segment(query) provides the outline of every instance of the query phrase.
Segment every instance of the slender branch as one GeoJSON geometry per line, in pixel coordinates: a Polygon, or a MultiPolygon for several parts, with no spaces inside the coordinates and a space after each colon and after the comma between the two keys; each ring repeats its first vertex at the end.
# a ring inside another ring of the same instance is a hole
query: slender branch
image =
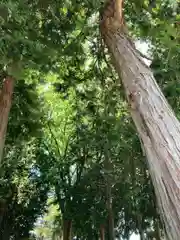
{"type": "MultiPolygon", "coordinates": [[[[52,151],[48,149],[50,148],[48,146],[44,141],[43,144],[48,152],[49,152],[50,155],[54,162],[56,159],[53,155],[52,151]]],[[[63,174],[63,171],[60,171],[60,176],[63,183],[65,182],[63,174]]]]}
{"type": "Polygon", "coordinates": [[[88,150],[87,153],[85,148],[84,146],[83,151],[83,158],[80,165],[80,169],[77,175],[76,184],[77,185],[80,181],[84,166],[87,159],[88,150]]]}
{"type": "Polygon", "coordinates": [[[67,155],[67,153],[68,147],[70,142],[71,136],[69,136],[67,142],[66,146],[65,147],[63,158],[64,161],[67,155]]]}
{"type": "Polygon", "coordinates": [[[49,122],[47,123],[48,125],[48,127],[52,137],[53,138],[56,145],[58,151],[59,157],[61,156],[58,142],[52,130],[49,122]]]}

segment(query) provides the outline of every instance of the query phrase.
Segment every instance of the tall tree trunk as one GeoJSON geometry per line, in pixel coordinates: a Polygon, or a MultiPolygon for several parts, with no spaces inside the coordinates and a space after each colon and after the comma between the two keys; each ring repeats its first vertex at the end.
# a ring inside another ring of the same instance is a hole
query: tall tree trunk
{"type": "Polygon", "coordinates": [[[144,63],[134,45],[127,35],[123,22],[122,15],[122,0],[110,1],[109,5],[105,8],[101,25],[101,29],[102,35],[111,55],[118,73],[123,83],[130,108],[131,114],[138,131],[145,152],[147,157],[148,163],[158,202],[165,225],[167,237],[172,240],[178,240],[180,237],[180,157],[180,124],[156,82],[152,72],[144,63]]]}
{"type": "Polygon", "coordinates": [[[71,240],[71,235],[72,225],[72,221],[69,219],[64,218],[63,221],[63,240],[71,240]]]}
{"type": "Polygon", "coordinates": [[[1,92],[0,93],[0,163],[1,163],[3,155],[3,151],[4,147],[6,134],[8,121],[8,118],[11,107],[12,102],[12,98],[14,87],[14,79],[11,77],[6,77],[4,80],[1,92]]]}
{"type": "Polygon", "coordinates": [[[3,240],[8,240],[10,239],[12,226],[9,220],[9,217],[7,213],[4,215],[4,216],[3,220],[1,224],[0,233],[0,239],[3,240]]]}
{"type": "Polygon", "coordinates": [[[104,224],[101,224],[100,227],[100,240],[105,240],[105,228],[104,224]]]}

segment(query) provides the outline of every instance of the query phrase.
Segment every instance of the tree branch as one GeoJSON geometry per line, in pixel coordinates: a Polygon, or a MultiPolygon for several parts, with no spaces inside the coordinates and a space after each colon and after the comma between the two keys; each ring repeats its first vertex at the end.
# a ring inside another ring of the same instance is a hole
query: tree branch
{"type": "Polygon", "coordinates": [[[49,122],[47,123],[48,125],[48,127],[52,137],[53,138],[56,145],[58,151],[59,157],[61,156],[58,142],[52,130],[49,122]]]}

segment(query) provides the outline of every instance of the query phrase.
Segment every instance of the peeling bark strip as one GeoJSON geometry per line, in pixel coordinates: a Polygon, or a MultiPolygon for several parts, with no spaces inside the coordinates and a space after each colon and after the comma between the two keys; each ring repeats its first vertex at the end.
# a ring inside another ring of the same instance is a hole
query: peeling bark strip
{"type": "Polygon", "coordinates": [[[122,80],[125,89],[126,95],[130,105],[131,114],[136,126],[144,147],[148,162],[150,171],[162,217],[164,221],[168,239],[175,240],[180,240],[180,124],[156,82],[150,68],[146,66],[131,40],[128,36],[122,20],[122,0],[111,1],[109,5],[106,6],[101,24],[101,30],[103,38],[111,54],[117,71],[122,80]]]}
{"type": "Polygon", "coordinates": [[[2,89],[0,93],[0,163],[1,163],[3,155],[3,151],[4,147],[6,134],[8,121],[8,118],[12,102],[12,98],[14,87],[14,79],[11,77],[7,77],[4,80],[2,89]]]}

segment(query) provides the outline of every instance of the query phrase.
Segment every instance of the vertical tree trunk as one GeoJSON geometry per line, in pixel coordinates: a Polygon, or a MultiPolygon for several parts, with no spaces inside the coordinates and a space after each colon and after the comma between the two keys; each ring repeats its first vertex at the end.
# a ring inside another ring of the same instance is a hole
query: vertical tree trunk
{"type": "Polygon", "coordinates": [[[9,218],[8,214],[6,213],[4,216],[3,220],[1,224],[0,233],[0,239],[3,240],[9,240],[11,235],[11,227],[12,227],[11,223],[10,223],[8,218],[9,218]]]}
{"type": "Polygon", "coordinates": [[[3,218],[7,210],[7,207],[6,200],[2,199],[0,199],[0,229],[2,229],[1,223],[3,222],[3,218]]]}
{"type": "Polygon", "coordinates": [[[155,235],[155,239],[157,240],[161,240],[161,231],[159,221],[160,220],[154,219],[154,226],[155,230],[154,228],[155,235]]]}
{"type": "Polygon", "coordinates": [[[108,219],[108,240],[114,240],[114,219],[112,205],[111,187],[108,184],[107,187],[107,203],[108,219]]]}
{"type": "Polygon", "coordinates": [[[71,240],[71,235],[72,225],[72,221],[68,219],[64,218],[63,221],[63,240],[71,240]]]}
{"type": "Polygon", "coordinates": [[[145,240],[144,233],[142,229],[140,229],[139,232],[140,236],[140,240],[145,240]]]}
{"type": "Polygon", "coordinates": [[[138,224],[138,231],[139,229],[140,240],[145,240],[144,232],[142,224],[143,224],[143,217],[140,215],[137,216],[138,224]]]}
{"type": "Polygon", "coordinates": [[[104,224],[101,224],[100,229],[100,240],[105,240],[105,228],[104,224]]]}
{"type": "Polygon", "coordinates": [[[110,3],[104,11],[103,18],[101,25],[101,31],[105,42],[112,56],[117,71],[123,83],[128,101],[132,117],[137,128],[145,152],[147,157],[148,163],[158,202],[165,225],[167,237],[172,240],[178,240],[180,237],[180,157],[180,124],[157,84],[151,71],[144,63],[131,40],[129,38],[122,23],[122,0],[110,1],[110,3]]]}
{"type": "Polygon", "coordinates": [[[109,147],[107,142],[105,145],[105,155],[104,166],[106,173],[105,177],[106,183],[106,195],[108,218],[108,232],[107,237],[108,235],[108,240],[114,240],[114,219],[112,205],[112,198],[111,187],[112,189],[110,178],[111,170],[111,166],[109,152],[109,147]]]}
{"type": "Polygon", "coordinates": [[[4,147],[6,134],[8,121],[8,118],[12,102],[12,98],[14,87],[14,79],[11,77],[7,77],[4,80],[2,88],[0,95],[0,163],[1,163],[3,155],[3,151],[4,147]]]}
{"type": "Polygon", "coordinates": [[[108,240],[114,240],[114,219],[113,215],[112,206],[109,208],[108,219],[108,240]]]}

